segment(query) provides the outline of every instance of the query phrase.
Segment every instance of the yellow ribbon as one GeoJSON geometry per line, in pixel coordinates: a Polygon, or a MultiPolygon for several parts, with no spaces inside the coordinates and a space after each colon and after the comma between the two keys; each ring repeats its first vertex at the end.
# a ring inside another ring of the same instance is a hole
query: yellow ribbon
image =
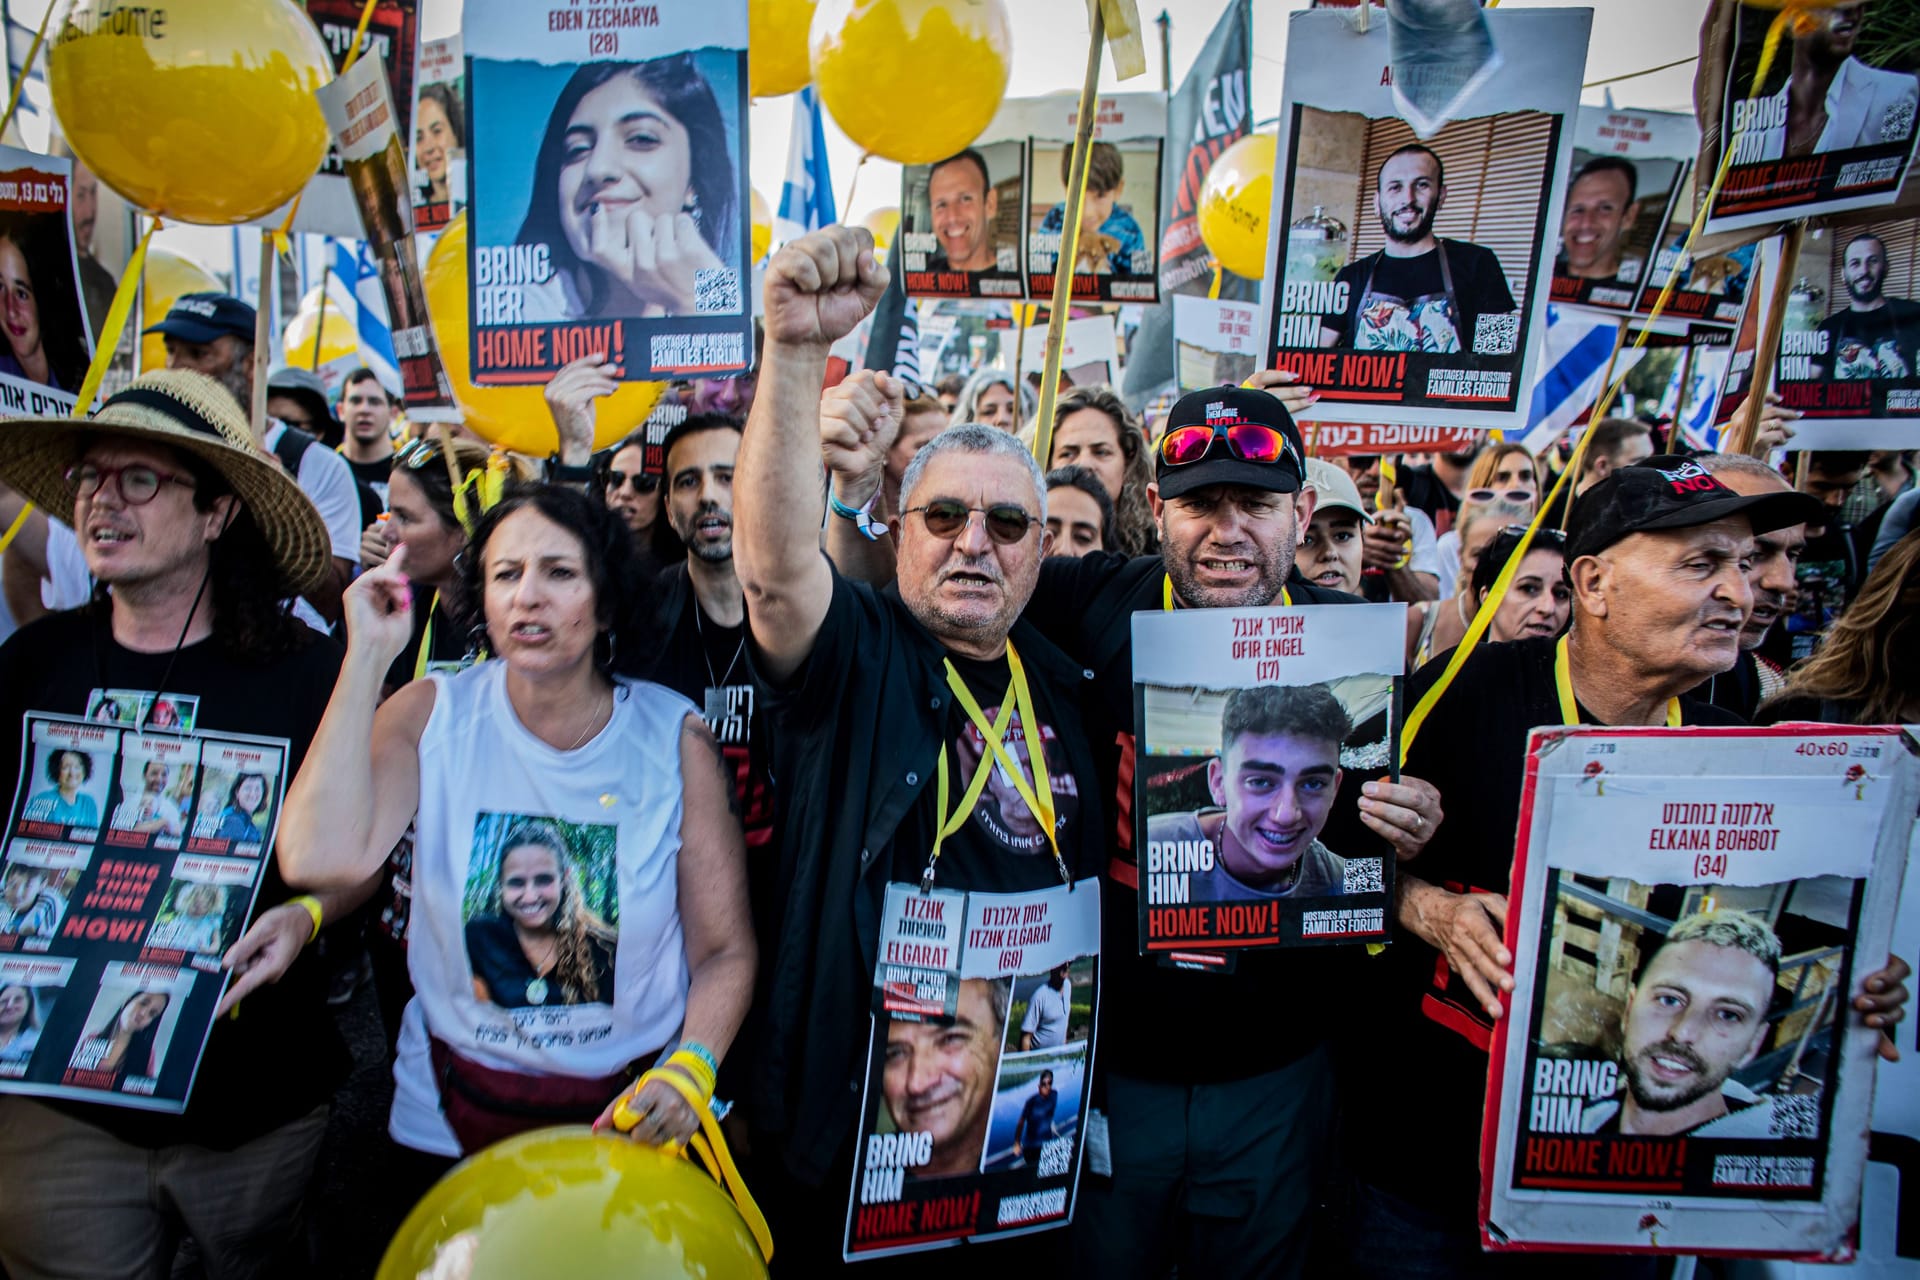
{"type": "Polygon", "coordinates": [[[379,0],[366,0],[353,39],[348,55],[341,68],[339,74],[343,75],[354,66],[359,56],[364,39],[379,0]]]}
{"type": "MultiPolygon", "coordinates": [[[[1557,643],[1554,667],[1554,673],[1559,705],[1563,725],[1577,725],[1581,723],[1578,705],[1571,685],[1568,636],[1562,635],[1557,643]]],[[[1666,711],[1666,726],[1672,728],[1681,726],[1681,710],[1678,697],[1669,699],[1666,711]]]]}
{"type": "Polygon", "coordinates": [[[0,130],[12,121],[33,66],[43,45],[53,10],[59,6],[50,0],[25,59],[20,67],[3,117],[0,117],[0,130]]]}
{"type": "MultiPolygon", "coordinates": [[[[677,1053],[667,1060],[677,1068],[656,1067],[642,1074],[616,1102],[612,1124],[622,1133],[630,1132],[641,1117],[627,1104],[649,1080],[660,1080],[680,1094],[694,1112],[701,1128],[690,1139],[689,1146],[709,1173],[734,1202],[755,1239],[765,1261],[773,1257],[773,1242],[765,1219],[735,1165],[722,1132],[710,1106],[711,1086],[704,1091],[682,1071],[688,1069],[683,1059],[695,1056],[677,1053]]],[[[686,1154],[675,1143],[662,1147],[671,1154],[686,1154]]]]}

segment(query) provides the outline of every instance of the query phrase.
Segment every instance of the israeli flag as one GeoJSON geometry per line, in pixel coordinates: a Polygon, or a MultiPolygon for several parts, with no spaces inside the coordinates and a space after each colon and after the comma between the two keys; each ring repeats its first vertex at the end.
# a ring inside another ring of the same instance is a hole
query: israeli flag
{"type": "Polygon", "coordinates": [[[385,299],[377,266],[364,241],[334,240],[334,274],[349,290],[356,305],[353,312],[360,354],[365,363],[372,368],[390,394],[399,394],[402,388],[385,299]]]}
{"type": "Polygon", "coordinates": [[[789,162],[774,225],[774,243],[785,243],[807,232],[837,222],[825,144],[823,115],[816,89],[809,84],[796,95],[790,137],[789,162]]]}
{"type": "MultiPolygon", "coordinates": [[[[32,49],[37,30],[14,19],[4,3],[0,3],[0,15],[4,15],[4,26],[7,46],[8,72],[5,89],[9,93],[25,73],[29,85],[21,96],[18,111],[21,115],[41,115],[43,103],[50,97],[45,78],[44,64],[38,57],[31,68],[24,67],[28,54],[32,49]]],[[[58,34],[59,27],[50,27],[48,40],[42,50],[52,43],[52,37],[58,34]]]]}
{"type": "MultiPolygon", "coordinates": [[[[1545,366],[1533,389],[1527,429],[1520,441],[1536,455],[1584,419],[1604,390],[1605,377],[1618,332],[1618,320],[1548,306],[1545,366]]],[[[1623,345],[1613,371],[1617,380],[1637,362],[1641,353],[1623,345]]]]}

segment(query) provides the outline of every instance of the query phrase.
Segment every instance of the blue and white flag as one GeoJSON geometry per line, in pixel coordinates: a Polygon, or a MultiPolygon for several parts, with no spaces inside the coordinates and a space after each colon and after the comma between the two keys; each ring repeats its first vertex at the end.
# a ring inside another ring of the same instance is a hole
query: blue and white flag
{"type": "MultiPolygon", "coordinates": [[[[4,22],[8,61],[5,91],[9,93],[20,80],[25,62],[34,42],[36,29],[15,20],[4,3],[0,3],[0,15],[4,15],[4,22]]],[[[22,93],[18,109],[20,115],[39,115],[50,94],[46,83],[44,59],[37,59],[27,75],[27,88],[22,93]]],[[[50,35],[57,33],[57,27],[50,35]]]]}
{"type": "MultiPolygon", "coordinates": [[[[1546,349],[1542,374],[1534,385],[1526,432],[1520,441],[1536,455],[1584,419],[1603,393],[1608,365],[1616,344],[1619,321],[1550,305],[1547,310],[1546,349]]],[[[1613,370],[1616,380],[1637,363],[1641,353],[1623,345],[1613,370]]]]}
{"type": "Polygon", "coordinates": [[[389,394],[398,395],[402,388],[384,294],[376,262],[363,241],[334,240],[333,272],[348,288],[356,304],[353,314],[361,359],[377,374],[389,394]]]}
{"type": "Polygon", "coordinates": [[[807,232],[837,222],[824,136],[823,113],[815,87],[809,85],[796,94],[790,137],[789,161],[774,225],[774,243],[785,243],[807,232]]]}

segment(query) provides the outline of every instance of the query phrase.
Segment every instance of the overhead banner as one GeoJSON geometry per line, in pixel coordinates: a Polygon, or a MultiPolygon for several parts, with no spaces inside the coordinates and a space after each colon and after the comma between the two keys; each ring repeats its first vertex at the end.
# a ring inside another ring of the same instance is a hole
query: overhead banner
{"type": "Polygon", "coordinates": [[[1769,26],[1780,16],[1780,5],[1743,0],[1717,5],[1701,29],[1701,73],[1695,90],[1704,135],[1696,184],[1702,193],[1722,162],[1723,148],[1732,147],[1732,159],[1705,228],[1709,233],[1778,224],[1800,218],[1885,205],[1897,200],[1914,155],[1916,106],[1920,104],[1919,54],[1894,8],[1861,2],[1825,5],[1793,13],[1764,82],[1756,79],[1769,26]]]}
{"type": "Polygon", "coordinates": [[[1850,1010],[1851,997],[1887,955],[1920,785],[1914,745],[1899,729],[1788,725],[1770,729],[1536,729],[1530,742],[1505,940],[1516,961],[1510,1014],[1495,1024],[1482,1159],[1482,1236],[1488,1248],[1850,1259],[1856,1244],[1879,1033],[1850,1010]]]}
{"type": "Polygon", "coordinates": [[[1382,424],[1330,423],[1314,421],[1301,424],[1306,434],[1310,456],[1327,457],[1379,456],[1412,453],[1471,453],[1487,442],[1486,432],[1475,428],[1449,427],[1412,427],[1382,424]]]}
{"type": "Polygon", "coordinates": [[[70,415],[92,359],[93,339],[82,294],[69,205],[73,184],[73,161],[0,145],[0,286],[5,292],[5,342],[0,344],[0,417],[70,415]]]}
{"type": "Polygon", "coordinates": [[[412,111],[413,130],[408,155],[415,231],[424,234],[438,233],[465,207],[468,187],[466,149],[467,127],[465,64],[459,35],[422,42],[416,76],[416,94],[412,111]]]}
{"type": "Polygon", "coordinates": [[[1825,228],[1804,236],[1783,329],[1776,387],[1786,406],[1801,413],[1793,445],[1796,450],[1910,448],[1920,445],[1920,286],[1920,218],[1825,228]]]}
{"type": "Polygon", "coordinates": [[[1502,58],[1447,125],[1421,140],[1396,111],[1387,26],[1361,32],[1340,12],[1324,10],[1292,14],[1268,255],[1270,285],[1263,300],[1267,366],[1294,373],[1319,393],[1316,415],[1326,421],[1394,421],[1412,425],[1522,427],[1540,356],[1551,254],[1559,232],[1591,12],[1498,9],[1486,15],[1502,58]],[[1354,231],[1349,238],[1328,235],[1328,219],[1354,231]],[[1307,240],[1300,253],[1290,243],[1296,232],[1307,240]]]}
{"type": "Polygon", "coordinates": [[[1552,301],[1617,313],[1637,311],[1662,247],[1665,229],[1699,143],[1697,125],[1689,115],[1584,106],[1579,110],[1551,290],[1552,301]]]}
{"type": "Polygon", "coordinates": [[[1386,937],[1393,892],[1393,859],[1331,849],[1320,841],[1346,767],[1381,769],[1397,778],[1400,673],[1405,669],[1406,606],[1384,604],[1138,612],[1133,617],[1137,762],[1133,776],[1134,849],[1141,851],[1138,925],[1140,954],[1380,941],[1386,937]]]}
{"type": "Polygon", "coordinates": [[[552,7],[466,0],[463,23],[470,121],[469,159],[471,366],[478,384],[544,384],[563,366],[585,354],[606,352],[626,382],[738,374],[753,361],[752,320],[745,291],[750,273],[745,0],[716,0],[696,6],[653,6],[601,0],[552,7]]]}

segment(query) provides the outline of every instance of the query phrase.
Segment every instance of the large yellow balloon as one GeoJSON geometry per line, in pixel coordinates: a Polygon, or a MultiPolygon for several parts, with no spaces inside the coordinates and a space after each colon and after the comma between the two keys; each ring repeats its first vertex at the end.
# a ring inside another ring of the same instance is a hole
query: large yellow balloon
{"type": "Polygon", "coordinates": [[[283,331],[283,343],[287,364],[298,368],[311,370],[342,360],[357,357],[359,353],[357,326],[337,305],[329,303],[323,309],[305,310],[295,315],[283,331]]]}
{"type": "Polygon", "coordinates": [[[1261,133],[1242,138],[1223,151],[1208,171],[1198,203],[1197,219],[1202,240],[1221,266],[1235,274],[1254,279],[1265,277],[1268,227],[1277,145],[1274,135],[1261,133]]]}
{"type": "Polygon", "coordinates": [[[332,62],[315,26],[291,0],[174,0],[142,6],[59,0],[66,7],[53,28],[48,77],[56,116],[75,153],[105,184],[135,205],[172,220],[215,225],[242,224],[271,212],[299,193],[320,166],[330,137],[313,92],[333,79],[332,62]]]}
{"type": "Polygon", "coordinates": [[[749,0],[749,74],[750,92],[753,97],[770,97],[792,93],[804,87],[811,79],[808,36],[815,9],[815,0],[749,0]]]}
{"type": "Polygon", "coordinates": [[[1001,0],[824,0],[811,28],[812,69],[822,102],[844,132],[868,154],[905,164],[926,164],[945,159],[970,145],[990,122],[1003,99],[1010,72],[1012,41],[1010,25],[1001,0]]]}
{"type": "Polygon", "coordinates": [[[755,189],[750,188],[751,220],[750,237],[751,261],[757,263],[766,258],[770,250],[773,232],[773,218],[771,210],[763,196],[755,189]]]}
{"type": "MultiPolygon", "coordinates": [[[[184,294],[200,292],[226,292],[222,283],[200,264],[166,249],[150,248],[145,261],[144,292],[140,317],[142,330],[162,321],[173,304],[184,294]]],[[[141,368],[147,371],[166,368],[164,337],[155,334],[142,337],[141,368]]]]}
{"type": "Polygon", "coordinates": [[[549,1276],[577,1280],[759,1280],[768,1274],[752,1235],[724,1191],[689,1161],[625,1139],[577,1127],[546,1129],[512,1138],[483,1150],[454,1168],[413,1209],[387,1249],[376,1280],[417,1280],[430,1275],[460,1276],[463,1280],[519,1280],[549,1276]]]}
{"type": "MultiPolygon", "coordinates": [[[[558,449],[558,435],[540,386],[480,387],[471,380],[467,218],[464,212],[456,216],[438,236],[423,273],[429,315],[442,362],[467,427],[490,442],[514,452],[544,459],[558,449]]],[[[596,404],[595,450],[616,443],[646,420],[666,387],[662,382],[630,382],[596,404]]]]}
{"type": "Polygon", "coordinates": [[[870,211],[862,220],[861,225],[870,231],[874,237],[876,249],[882,252],[888,248],[898,228],[900,220],[900,209],[895,206],[887,206],[870,211]]]}

